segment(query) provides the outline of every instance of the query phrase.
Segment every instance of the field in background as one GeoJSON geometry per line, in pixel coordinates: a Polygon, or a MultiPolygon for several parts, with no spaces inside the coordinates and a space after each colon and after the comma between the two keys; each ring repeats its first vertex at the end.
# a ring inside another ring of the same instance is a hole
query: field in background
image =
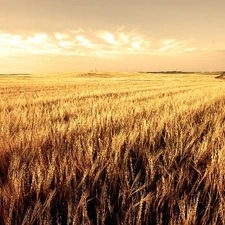
{"type": "Polygon", "coordinates": [[[225,81],[217,79],[212,75],[183,74],[93,73],[68,73],[64,74],[0,76],[0,224],[132,224],[225,224],[225,95],[225,81]]]}

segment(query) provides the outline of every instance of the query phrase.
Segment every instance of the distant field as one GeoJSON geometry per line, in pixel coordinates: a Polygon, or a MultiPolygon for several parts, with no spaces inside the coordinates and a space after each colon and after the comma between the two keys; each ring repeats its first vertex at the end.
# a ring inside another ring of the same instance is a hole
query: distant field
{"type": "Polygon", "coordinates": [[[214,78],[219,75],[187,74],[113,73],[85,73],[76,73],[14,76],[0,76],[0,224],[101,224],[181,224],[185,225],[192,224],[225,224],[225,80],[214,78]]]}

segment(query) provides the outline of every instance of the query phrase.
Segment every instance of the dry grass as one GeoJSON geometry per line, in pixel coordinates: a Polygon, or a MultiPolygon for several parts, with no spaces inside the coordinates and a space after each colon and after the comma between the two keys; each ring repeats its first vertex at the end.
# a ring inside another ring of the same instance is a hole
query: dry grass
{"type": "Polygon", "coordinates": [[[211,76],[199,75],[115,74],[105,74],[105,78],[101,78],[102,74],[70,74],[41,76],[9,77],[0,78],[0,224],[107,224],[200,224],[204,225],[215,224],[225,224],[225,115],[225,83],[211,76]]]}

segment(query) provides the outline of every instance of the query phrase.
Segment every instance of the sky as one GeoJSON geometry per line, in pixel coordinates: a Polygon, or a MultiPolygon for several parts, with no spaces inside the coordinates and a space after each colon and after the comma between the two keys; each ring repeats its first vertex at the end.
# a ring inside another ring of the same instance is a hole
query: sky
{"type": "Polygon", "coordinates": [[[219,0],[120,0],[13,0],[0,0],[0,73],[40,73],[86,71],[165,71],[172,70],[195,71],[218,71],[225,70],[225,0],[219,0]]]}

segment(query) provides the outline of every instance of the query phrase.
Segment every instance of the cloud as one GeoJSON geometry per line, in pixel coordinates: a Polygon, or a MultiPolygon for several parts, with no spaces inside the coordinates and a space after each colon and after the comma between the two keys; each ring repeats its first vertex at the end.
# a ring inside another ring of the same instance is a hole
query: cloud
{"type": "Polygon", "coordinates": [[[201,50],[203,51],[207,51],[210,47],[208,45],[207,47],[203,47],[201,50]]]}
{"type": "Polygon", "coordinates": [[[81,46],[90,47],[92,45],[90,40],[89,40],[86,38],[82,36],[76,36],[76,40],[78,41],[81,46]]]}
{"type": "Polygon", "coordinates": [[[115,38],[113,34],[107,31],[106,31],[98,36],[102,37],[101,38],[109,44],[117,46],[120,44],[119,40],[115,40],[115,38]]]}
{"type": "Polygon", "coordinates": [[[77,29],[79,30],[75,30],[64,32],[57,32],[52,34],[42,33],[26,33],[12,34],[0,31],[0,49],[2,55],[25,55],[29,54],[42,55],[69,55],[67,56],[85,55],[101,57],[115,57],[124,54],[145,54],[149,51],[150,41],[143,37],[143,35],[137,34],[133,31],[129,32],[122,31],[122,29],[114,32],[106,31],[92,31],[86,32],[81,29],[77,29]]]}
{"type": "Polygon", "coordinates": [[[55,38],[60,41],[64,40],[62,39],[67,39],[69,36],[67,34],[63,33],[55,33],[55,38]]]}
{"type": "Polygon", "coordinates": [[[165,52],[172,49],[176,49],[174,48],[182,44],[182,42],[173,40],[165,40],[163,43],[164,46],[160,48],[161,53],[162,52],[165,52]]]}
{"type": "Polygon", "coordinates": [[[62,47],[66,49],[71,49],[75,47],[74,43],[71,41],[59,41],[58,44],[62,47]]]}
{"type": "Polygon", "coordinates": [[[190,52],[196,50],[196,48],[194,47],[190,47],[192,48],[185,48],[183,52],[190,52]]]}
{"type": "Polygon", "coordinates": [[[84,33],[84,30],[80,28],[81,29],[73,30],[70,32],[76,34],[84,33]]]}
{"type": "Polygon", "coordinates": [[[156,48],[156,54],[163,55],[174,55],[187,54],[193,52],[198,53],[204,49],[204,51],[207,51],[209,49],[206,47],[198,47],[198,48],[195,46],[200,44],[195,41],[196,40],[181,40],[171,39],[168,39],[161,41],[161,44],[158,50],[156,48]]]}
{"type": "Polygon", "coordinates": [[[49,36],[48,38],[47,34],[43,33],[36,33],[38,34],[34,34],[34,36],[30,37],[27,38],[27,42],[31,44],[39,44],[37,45],[41,44],[44,44],[48,42],[49,40],[49,36]]]}
{"type": "MultiPolygon", "coordinates": [[[[112,58],[119,57],[122,55],[170,55],[189,54],[193,53],[204,54],[213,51],[213,48],[206,46],[200,46],[195,40],[179,40],[173,39],[157,40],[153,40],[133,30],[128,32],[122,28],[115,31],[103,30],[98,31],[88,30],[87,31],[80,29],[62,32],[48,33],[38,32],[40,33],[29,33],[23,32],[15,34],[12,34],[8,32],[0,31],[0,51],[1,57],[20,56],[38,55],[55,56],[78,56],[105,57],[112,58]],[[196,45],[200,47],[197,48],[196,45]]],[[[220,47],[215,50],[219,52],[220,47]]],[[[225,50],[221,48],[222,51],[225,50]]]]}
{"type": "Polygon", "coordinates": [[[150,53],[150,48],[149,50],[150,45],[150,41],[144,37],[142,36],[144,35],[137,34],[133,31],[125,33],[120,30],[119,31],[114,33],[115,34],[108,32],[110,31],[105,31],[100,33],[99,36],[104,42],[105,40],[105,45],[106,45],[112,49],[119,51],[122,54],[143,54],[150,53]]]}

